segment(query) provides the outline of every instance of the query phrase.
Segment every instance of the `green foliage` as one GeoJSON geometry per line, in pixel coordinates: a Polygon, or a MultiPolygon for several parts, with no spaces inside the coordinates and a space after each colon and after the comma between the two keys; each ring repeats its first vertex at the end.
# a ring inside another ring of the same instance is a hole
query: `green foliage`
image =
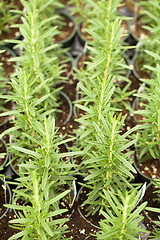
{"type": "Polygon", "coordinates": [[[18,40],[13,41],[18,45],[15,47],[22,49],[22,53],[21,56],[11,59],[11,61],[17,61],[19,65],[25,72],[29,72],[30,76],[34,82],[33,88],[36,88],[38,85],[43,84],[43,86],[37,97],[42,96],[49,94],[49,97],[41,107],[47,108],[48,110],[52,108],[56,108],[57,93],[54,89],[56,83],[64,79],[61,75],[63,71],[61,63],[61,67],[59,61],[62,56],[63,50],[60,50],[60,46],[54,43],[54,38],[59,32],[57,30],[57,26],[51,27],[51,23],[56,21],[57,17],[56,15],[51,17],[47,16],[43,18],[42,15],[43,12],[47,11],[48,8],[51,9],[51,5],[54,1],[45,1],[41,7],[41,1],[31,1],[27,2],[23,2],[27,10],[26,11],[24,17],[22,17],[22,24],[16,25],[15,26],[19,27],[21,33],[24,38],[24,41],[18,40]],[[33,80],[36,78],[36,81],[33,80]]]}
{"type": "Polygon", "coordinates": [[[143,119],[144,125],[144,129],[146,130],[140,131],[137,133],[139,134],[134,136],[137,138],[137,144],[136,146],[139,153],[139,159],[144,160],[145,160],[146,154],[150,154],[152,158],[157,159],[155,158],[159,159],[160,155],[159,147],[160,145],[160,65],[157,64],[157,67],[153,67],[147,66],[146,67],[151,70],[154,71],[154,78],[148,80],[146,79],[142,79],[142,80],[145,84],[144,90],[143,92],[138,94],[138,97],[140,97],[140,102],[144,103],[143,104],[142,110],[138,110],[134,112],[137,114],[141,114],[145,118],[143,119]]]}
{"type": "MultiPolygon", "coordinates": [[[[99,6],[93,9],[91,13],[95,14],[96,18],[90,18],[87,31],[93,39],[88,47],[91,56],[90,61],[86,63],[87,66],[85,70],[78,71],[80,82],[78,85],[83,98],[80,99],[76,105],[82,112],[81,117],[76,120],[80,123],[80,128],[76,131],[78,139],[76,146],[83,150],[81,169],[80,170],[84,177],[85,182],[84,186],[88,187],[90,191],[87,195],[87,200],[82,204],[87,206],[88,214],[95,214],[99,209],[104,207],[104,201],[101,194],[104,189],[108,189],[112,188],[115,192],[118,186],[124,194],[127,186],[132,187],[129,183],[129,179],[133,178],[133,174],[135,170],[132,165],[132,152],[129,148],[136,142],[136,139],[132,141],[128,138],[132,132],[137,130],[139,126],[135,127],[124,134],[122,134],[122,129],[126,116],[117,113],[122,110],[117,103],[115,108],[114,98],[114,94],[116,87],[114,82],[117,78],[121,78],[121,75],[126,67],[124,59],[121,54],[127,48],[122,45],[121,38],[123,35],[123,28],[121,28],[121,19],[117,17],[115,7],[112,1],[99,1],[95,3],[99,6]],[[105,14],[108,4],[109,4],[111,10],[113,6],[113,13],[112,11],[105,14]],[[99,13],[96,17],[96,10],[99,13]]],[[[128,98],[129,94],[126,93],[127,87],[123,90],[123,95],[119,89],[116,92],[117,101],[121,101],[121,94],[123,99],[128,98]]],[[[90,2],[94,5],[93,1],[90,2]]]]}
{"type": "Polygon", "coordinates": [[[57,202],[67,194],[69,193],[69,190],[62,193],[56,196],[51,199],[50,198],[46,199],[46,192],[50,190],[54,182],[52,182],[46,186],[44,190],[41,177],[38,177],[36,170],[31,169],[27,166],[27,175],[22,178],[17,179],[19,183],[20,190],[15,190],[16,196],[12,205],[5,205],[8,207],[19,211],[20,218],[16,219],[10,221],[12,227],[20,230],[21,231],[9,238],[9,240],[20,238],[23,239],[31,239],[48,240],[50,239],[59,240],[65,232],[67,228],[63,225],[66,223],[67,219],[60,217],[62,213],[66,212],[66,210],[57,208],[57,202]],[[25,198],[24,206],[15,204],[18,199],[24,200],[25,198]],[[26,200],[28,203],[25,204],[26,200]]]}
{"type": "Polygon", "coordinates": [[[107,1],[101,0],[97,1],[89,0],[83,1],[85,0],[70,0],[69,3],[75,6],[72,10],[71,8],[72,14],[76,14],[76,21],[77,23],[81,23],[83,22],[87,27],[89,23],[90,25],[90,19],[94,19],[101,18],[101,22],[103,22],[105,18],[106,19],[110,22],[113,20],[115,20],[115,16],[118,16],[117,9],[121,4],[119,3],[122,1],[118,0],[114,1],[110,0],[105,0],[107,1]]]}
{"type": "Polygon", "coordinates": [[[124,195],[119,189],[115,195],[112,191],[108,190],[108,191],[104,190],[103,193],[104,201],[107,202],[105,206],[105,211],[100,211],[104,217],[104,218],[105,219],[100,221],[101,232],[97,234],[97,239],[100,240],[104,239],[113,240],[118,240],[116,239],[125,240],[131,240],[135,239],[135,240],[141,235],[142,235],[147,232],[147,231],[141,228],[140,223],[144,217],[140,215],[141,211],[146,207],[147,202],[145,202],[137,206],[138,203],[140,198],[141,192],[142,191],[137,192],[137,188],[136,188],[130,191],[126,191],[124,195]]]}
{"type": "Polygon", "coordinates": [[[141,5],[143,9],[141,13],[143,17],[141,19],[142,24],[144,24],[143,27],[145,29],[149,31],[149,33],[146,39],[144,39],[140,40],[142,44],[145,48],[146,50],[144,51],[143,49],[143,56],[147,65],[153,66],[155,67],[158,62],[159,65],[159,58],[155,63],[155,59],[144,53],[148,51],[148,50],[153,53],[155,53],[158,57],[160,54],[160,49],[159,45],[160,37],[159,39],[160,33],[160,2],[157,0],[153,0],[155,1],[141,1],[140,3],[140,7],[141,5]]]}
{"type": "Polygon", "coordinates": [[[74,167],[76,167],[76,164],[72,163],[69,158],[70,156],[78,154],[78,152],[70,152],[60,153],[60,145],[61,145],[74,139],[70,138],[65,139],[58,137],[57,131],[59,130],[55,128],[55,120],[49,117],[45,119],[43,124],[37,121],[34,121],[33,126],[33,130],[32,134],[22,132],[22,137],[20,141],[18,140],[11,145],[10,150],[12,152],[16,155],[19,160],[20,168],[19,172],[20,176],[24,174],[25,169],[23,169],[23,163],[30,168],[36,170],[37,176],[41,176],[42,178],[43,189],[45,189],[52,180],[54,183],[53,187],[54,189],[54,193],[56,194],[62,186],[67,184],[72,187],[73,176],[75,173],[74,167]],[[68,161],[64,158],[68,156],[68,161]],[[24,139],[26,146],[22,141],[24,139]]]}
{"type": "Polygon", "coordinates": [[[108,117],[104,119],[102,116],[102,122],[103,126],[102,130],[96,123],[93,123],[93,131],[92,135],[96,138],[94,140],[87,138],[88,142],[88,148],[86,147],[84,151],[85,155],[84,155],[82,163],[87,172],[86,176],[84,180],[86,181],[85,186],[90,189],[87,199],[82,205],[88,205],[87,209],[89,214],[93,214],[100,209],[104,207],[104,201],[101,195],[102,189],[108,189],[113,188],[113,190],[118,187],[123,193],[126,188],[126,186],[131,187],[128,180],[133,178],[132,173],[136,172],[132,165],[133,160],[131,156],[133,152],[129,150],[129,147],[133,145],[136,141],[136,140],[131,141],[127,139],[130,134],[138,128],[138,126],[134,128],[122,135],[120,135],[121,130],[125,117],[120,121],[121,115],[117,118],[108,112],[108,117]]]}
{"type": "Polygon", "coordinates": [[[54,43],[54,36],[59,33],[55,27],[50,28],[52,21],[56,25],[56,16],[48,17],[52,4],[56,7],[60,6],[53,0],[46,1],[39,0],[27,1],[21,0],[26,12],[14,11],[22,15],[22,24],[13,26],[19,28],[21,33],[24,37],[24,41],[14,40],[10,42],[16,43],[21,52],[21,56],[10,59],[17,62],[16,71],[11,77],[11,86],[12,90],[6,94],[1,94],[0,98],[9,101],[13,101],[14,105],[13,110],[2,113],[1,116],[12,115],[12,119],[13,126],[1,134],[2,137],[7,134],[11,134],[12,141],[8,148],[15,158],[11,160],[18,159],[19,175],[20,175],[19,184],[23,189],[16,189],[16,199],[22,199],[26,198],[26,202],[30,202],[30,206],[18,206],[12,205],[8,207],[22,210],[21,218],[12,221],[13,226],[21,231],[9,239],[37,239],[41,240],[56,239],[61,239],[66,227],[64,227],[66,220],[61,217],[65,210],[59,209],[59,203],[60,199],[66,197],[70,191],[65,191],[65,187],[72,188],[73,177],[75,164],[69,162],[69,157],[78,153],[68,152],[60,153],[60,145],[73,140],[73,138],[67,139],[58,136],[58,130],[55,126],[55,113],[57,106],[57,92],[61,89],[55,88],[55,84],[62,79],[61,75],[63,71],[59,63],[62,52],[57,44],[54,43]]]}

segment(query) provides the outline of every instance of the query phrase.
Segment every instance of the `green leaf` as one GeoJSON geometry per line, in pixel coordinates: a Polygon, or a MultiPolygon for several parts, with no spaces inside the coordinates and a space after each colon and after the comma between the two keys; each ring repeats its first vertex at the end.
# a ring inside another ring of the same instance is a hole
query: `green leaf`
{"type": "Polygon", "coordinates": [[[48,207],[54,203],[58,201],[62,198],[69,193],[70,193],[70,190],[66,190],[66,191],[58,195],[49,201],[44,203],[44,208],[47,207],[48,207]]]}
{"type": "Polygon", "coordinates": [[[37,158],[41,158],[42,157],[41,154],[37,153],[38,152],[31,151],[31,150],[16,146],[10,146],[13,148],[28,155],[29,155],[33,156],[37,158]]]}
{"type": "Polygon", "coordinates": [[[45,221],[44,222],[44,218],[40,216],[40,221],[44,229],[48,234],[48,235],[53,236],[53,233],[50,227],[49,228],[49,224],[45,221]]]}

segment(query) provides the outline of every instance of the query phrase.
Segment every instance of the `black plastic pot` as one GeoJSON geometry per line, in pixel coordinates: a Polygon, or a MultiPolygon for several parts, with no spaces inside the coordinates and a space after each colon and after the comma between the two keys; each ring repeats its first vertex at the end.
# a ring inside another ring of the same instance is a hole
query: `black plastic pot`
{"type": "Polygon", "coordinates": [[[136,162],[135,158],[136,160],[136,155],[138,155],[138,151],[135,151],[134,156],[133,162],[133,166],[134,166],[137,172],[138,178],[144,183],[145,182],[149,183],[154,180],[154,179],[147,176],[143,174],[137,166],[136,162]]]}
{"type": "MultiPolygon", "coordinates": [[[[155,186],[151,183],[149,183],[146,189],[146,192],[144,198],[143,197],[142,201],[148,201],[148,203],[146,207],[147,208],[149,207],[157,209],[156,208],[159,210],[160,202],[159,202],[160,200],[159,198],[158,198],[159,200],[156,200],[155,204],[154,202],[153,205],[149,205],[150,201],[149,203],[150,198],[151,200],[155,198],[153,197],[159,197],[156,194],[152,193],[157,190],[159,189],[155,188],[151,194],[150,191],[147,195],[147,191],[150,189],[152,189],[152,186],[155,186]],[[146,196],[146,200],[145,198],[146,196]]],[[[154,212],[157,216],[157,220],[152,218],[153,217],[149,216],[148,212],[150,211],[145,209],[144,208],[143,212],[146,218],[147,220],[148,218],[148,222],[153,226],[158,226],[158,228],[160,227],[160,223],[158,223],[154,222],[158,220],[158,216],[160,216],[160,213],[157,213],[155,210],[154,212]]]]}
{"type": "MultiPolygon", "coordinates": [[[[101,228],[97,225],[93,224],[92,222],[88,220],[86,216],[82,213],[81,208],[82,207],[78,206],[78,211],[81,217],[92,226],[95,228],[96,228],[100,230],[101,228]]],[[[83,185],[79,190],[77,194],[77,196],[76,201],[79,202],[80,195],[81,193],[84,189],[83,185]]]]}
{"type": "Polygon", "coordinates": [[[141,78],[146,79],[152,78],[151,77],[151,72],[149,70],[145,69],[141,70],[141,68],[145,63],[145,58],[144,53],[145,49],[141,46],[139,47],[138,47],[133,58],[132,57],[132,61],[131,63],[133,67],[133,70],[132,71],[135,77],[140,80],[141,78]]]}
{"type": "Polygon", "coordinates": [[[70,120],[70,119],[72,115],[72,103],[70,99],[67,95],[67,93],[66,95],[63,91],[59,91],[60,97],[65,99],[67,101],[69,108],[69,113],[67,117],[64,122],[61,123],[64,125],[70,120]]]}
{"type": "MultiPolygon", "coordinates": [[[[132,104],[132,108],[134,112],[138,110],[140,110],[141,106],[140,100],[139,97],[136,97],[133,102],[132,104]]],[[[142,124],[143,119],[143,115],[142,117],[137,117],[140,116],[134,113],[132,113],[133,117],[134,120],[136,124],[142,124]]],[[[144,88],[145,84],[140,85],[142,86],[137,90],[137,93],[140,93],[144,91],[144,88]]]]}
{"type": "Polygon", "coordinates": [[[67,47],[71,46],[72,43],[75,36],[77,30],[75,22],[73,17],[69,14],[68,13],[68,12],[64,10],[60,10],[58,11],[60,15],[61,16],[65,18],[70,21],[73,25],[73,30],[71,34],[69,36],[62,40],[58,41],[55,42],[59,44],[62,45],[63,48],[67,48],[67,47]]]}
{"type": "Polygon", "coordinates": [[[141,20],[143,17],[144,16],[139,14],[137,15],[129,22],[130,26],[130,30],[131,34],[136,41],[138,42],[147,38],[149,35],[150,34],[149,31],[145,30],[143,27],[142,25],[141,27],[141,20]],[[142,32],[138,35],[135,34],[135,30],[134,30],[136,27],[138,30],[138,27],[141,31],[142,32]]]}

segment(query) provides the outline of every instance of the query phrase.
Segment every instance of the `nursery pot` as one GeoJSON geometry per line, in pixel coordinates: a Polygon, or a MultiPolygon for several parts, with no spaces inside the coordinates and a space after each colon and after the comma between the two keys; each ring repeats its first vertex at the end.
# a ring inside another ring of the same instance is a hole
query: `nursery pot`
{"type": "Polygon", "coordinates": [[[61,112],[58,117],[60,124],[61,125],[65,125],[70,119],[72,115],[72,103],[70,99],[67,95],[67,94],[62,91],[59,91],[60,98],[60,102],[62,99],[62,101],[64,100],[67,104],[68,111],[66,115],[66,106],[64,106],[63,101],[60,107],[61,111],[61,112]],[[67,118],[66,116],[67,114],[67,118]]]}
{"type": "MultiPolygon", "coordinates": [[[[146,189],[145,195],[144,196],[142,200],[142,201],[146,201],[148,202],[146,207],[151,207],[160,209],[160,199],[154,191],[155,191],[158,189],[154,187],[154,184],[150,183],[149,183],[146,189]]],[[[143,212],[147,220],[152,227],[154,225],[160,227],[160,223],[156,223],[153,221],[159,221],[158,215],[159,217],[160,213],[158,213],[146,210],[145,208],[143,211],[143,212]]]]}
{"type": "Polygon", "coordinates": [[[141,66],[142,68],[143,66],[144,65],[146,60],[145,59],[144,55],[144,51],[143,47],[140,47],[136,50],[136,51],[134,56],[131,62],[132,66],[133,64],[133,69],[132,71],[135,77],[139,80],[142,78],[145,79],[151,78],[151,71],[150,71],[146,69],[141,70],[141,66]],[[142,52],[141,53],[141,48],[142,48],[142,52]]]}
{"type": "MultiPolygon", "coordinates": [[[[134,112],[138,110],[142,110],[144,109],[143,102],[140,101],[139,97],[136,97],[133,102],[132,104],[132,108],[134,112]]],[[[144,116],[141,115],[136,113],[133,113],[133,118],[136,124],[142,124],[144,119],[144,116]]],[[[136,91],[139,93],[143,92],[144,90],[144,84],[140,85],[142,86],[136,91]]]]}
{"type": "Polygon", "coordinates": [[[151,35],[151,33],[147,30],[142,27],[144,26],[143,23],[142,24],[141,20],[143,17],[143,15],[142,15],[138,14],[140,15],[135,16],[133,20],[130,21],[130,30],[131,34],[136,41],[139,42],[139,41],[147,38],[147,37],[151,35]]]}
{"type": "Polygon", "coordinates": [[[74,20],[75,19],[66,12],[68,11],[62,10],[57,11],[59,12],[60,16],[64,18],[64,22],[66,22],[66,24],[68,31],[66,29],[62,29],[62,33],[59,33],[61,34],[55,36],[55,42],[62,45],[63,48],[67,48],[67,47],[71,46],[72,43],[75,35],[76,33],[76,26],[74,20]]]}
{"type": "Polygon", "coordinates": [[[91,41],[93,40],[91,36],[90,37],[89,33],[87,33],[85,29],[85,25],[83,22],[77,25],[77,32],[79,39],[80,42],[82,46],[84,46],[86,42],[91,41]]]}
{"type": "MultiPolygon", "coordinates": [[[[93,40],[93,38],[85,29],[85,25],[82,21],[82,23],[78,24],[77,29],[77,33],[79,37],[80,41],[80,43],[84,46],[87,40],[89,42],[93,40]]],[[[130,29],[127,21],[126,20],[122,20],[121,26],[123,27],[123,33],[126,35],[121,38],[122,41],[127,41],[125,40],[129,37],[130,31],[130,29]]]]}
{"type": "Polygon", "coordinates": [[[6,182],[5,179],[0,178],[0,219],[4,218],[9,209],[3,206],[5,204],[10,204],[11,202],[11,191],[9,186],[6,182]]]}
{"type": "MultiPolygon", "coordinates": [[[[94,222],[93,221],[92,216],[86,217],[86,213],[84,207],[79,206],[81,205],[81,201],[83,203],[85,196],[83,198],[82,194],[86,195],[86,191],[84,187],[82,186],[79,191],[77,195],[76,201],[78,202],[78,211],[82,218],[92,226],[97,229],[101,229],[99,225],[97,224],[95,224],[100,220],[98,220],[99,216],[100,215],[96,215],[96,218],[94,214],[93,217],[94,217],[96,221],[96,223],[92,223],[94,222]]],[[[98,214],[97,212],[96,214],[98,214]]]]}
{"type": "MultiPolygon", "coordinates": [[[[135,151],[134,156],[133,164],[137,172],[137,174],[139,178],[142,182],[144,182],[151,183],[149,182],[157,178],[156,177],[156,176],[154,172],[155,171],[154,168],[152,170],[152,164],[147,163],[147,159],[146,161],[146,165],[145,163],[146,167],[145,165],[144,168],[142,163],[136,163],[138,162],[137,157],[139,153],[137,152],[139,151],[135,151]],[[150,171],[153,170],[153,172],[150,171]]],[[[154,163],[154,158],[153,161],[154,163]]]]}

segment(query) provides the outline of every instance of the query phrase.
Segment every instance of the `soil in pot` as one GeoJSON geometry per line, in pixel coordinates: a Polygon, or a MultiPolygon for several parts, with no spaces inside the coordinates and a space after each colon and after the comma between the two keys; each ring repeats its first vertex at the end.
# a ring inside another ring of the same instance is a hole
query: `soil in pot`
{"type": "Polygon", "coordinates": [[[82,41],[85,41],[83,42],[88,41],[93,41],[93,37],[86,31],[86,24],[85,23],[81,23],[79,27],[79,35],[80,39],[82,39],[82,41]]]}
{"type": "Polygon", "coordinates": [[[143,20],[143,16],[141,16],[137,17],[133,22],[132,20],[131,27],[131,31],[133,35],[136,39],[145,39],[152,34],[148,31],[149,30],[144,29],[144,25],[142,21],[143,20]]]}
{"type": "Polygon", "coordinates": [[[61,43],[61,42],[66,40],[67,39],[73,34],[75,26],[74,27],[74,23],[71,19],[64,16],[63,17],[62,15],[61,20],[63,23],[63,25],[61,29],[58,30],[60,30],[60,34],[59,34],[54,37],[54,41],[57,43],[61,43]]]}
{"type": "Polygon", "coordinates": [[[71,117],[72,113],[72,104],[69,97],[65,94],[66,93],[61,92],[58,102],[59,107],[57,108],[56,121],[56,125],[57,127],[61,127],[67,123],[71,117]],[[58,122],[57,120],[58,118],[58,122]]]}
{"type": "MultiPolygon", "coordinates": [[[[147,201],[148,203],[147,202],[147,207],[160,208],[160,199],[154,191],[158,190],[153,184],[149,184],[147,188],[144,196],[143,201],[147,201]]],[[[151,232],[150,236],[154,235],[152,234],[154,231],[153,226],[155,226],[156,225],[152,222],[155,221],[159,221],[159,217],[158,219],[159,214],[158,213],[146,210],[143,211],[144,219],[144,223],[151,232]]]]}
{"type": "MultiPolygon", "coordinates": [[[[69,220],[66,224],[68,227],[69,232],[64,235],[64,239],[66,237],[72,237],[72,239],[77,240],[83,240],[91,234],[97,234],[95,233],[99,230],[95,228],[90,224],[91,223],[86,222],[80,214],[79,215],[78,208],[77,210],[79,204],[76,201],[73,207],[73,212],[69,220]]],[[[88,239],[92,240],[96,240],[97,238],[93,236],[92,236],[88,239]]]]}
{"type": "MultiPolygon", "coordinates": [[[[86,27],[87,27],[85,23],[81,23],[79,27],[79,36],[81,40],[85,42],[86,41],[93,41],[93,37],[86,31],[86,27]]],[[[122,41],[126,39],[129,34],[129,27],[126,21],[124,20],[123,19],[121,25],[123,28],[123,34],[125,34],[125,36],[121,37],[121,39],[122,41]]]]}
{"type": "MultiPolygon", "coordinates": [[[[127,115],[124,122],[124,125],[122,126],[120,134],[123,134],[132,128],[136,125],[136,121],[135,123],[133,116],[132,118],[132,115],[127,107],[128,106],[124,106],[123,103],[119,103],[117,107],[122,110],[121,112],[119,111],[115,112],[116,116],[117,114],[117,118],[119,114],[122,113],[122,117],[125,117],[123,116],[127,115]]],[[[129,105],[130,105],[129,101],[128,104],[129,105]]]]}
{"type": "Polygon", "coordinates": [[[14,210],[9,209],[9,210],[3,218],[1,219],[0,224],[0,234],[1,238],[3,235],[3,240],[8,240],[9,238],[10,237],[17,233],[19,231],[16,229],[14,229],[9,226],[9,221],[16,218],[16,216],[13,211],[14,210]]]}
{"type": "Polygon", "coordinates": [[[87,209],[88,205],[83,206],[83,207],[81,206],[87,198],[87,194],[89,193],[89,189],[87,188],[83,188],[83,186],[80,190],[79,194],[77,198],[78,202],[78,206],[79,212],[86,220],[88,222],[94,227],[95,227],[95,228],[100,230],[99,223],[100,220],[104,218],[103,217],[101,214],[100,216],[98,212],[97,211],[94,215],[90,214],[88,217],[87,214],[88,214],[87,209]]]}
{"type": "MultiPolygon", "coordinates": [[[[139,100],[139,98],[135,98],[135,99],[132,105],[132,109],[135,111],[140,110],[144,110],[145,108],[145,104],[147,104],[147,101],[142,102],[142,101],[139,100]]],[[[144,123],[145,117],[139,114],[135,113],[134,114],[135,122],[139,124],[140,124],[144,123]]]]}
{"type": "Polygon", "coordinates": [[[148,181],[154,179],[160,179],[160,160],[158,159],[153,159],[149,153],[144,156],[149,160],[145,160],[147,161],[141,163],[138,159],[137,154],[138,154],[135,150],[135,154],[134,155],[136,167],[137,167],[139,172],[140,172],[140,174],[144,175],[144,179],[146,176],[148,179],[148,181]]]}
{"type": "Polygon", "coordinates": [[[11,62],[7,61],[12,57],[15,56],[15,53],[12,51],[6,48],[6,49],[3,50],[7,50],[5,52],[0,54],[0,63],[4,64],[2,66],[4,70],[5,74],[5,77],[8,78],[9,78],[12,73],[14,72],[14,68],[15,62],[11,62]]]}

